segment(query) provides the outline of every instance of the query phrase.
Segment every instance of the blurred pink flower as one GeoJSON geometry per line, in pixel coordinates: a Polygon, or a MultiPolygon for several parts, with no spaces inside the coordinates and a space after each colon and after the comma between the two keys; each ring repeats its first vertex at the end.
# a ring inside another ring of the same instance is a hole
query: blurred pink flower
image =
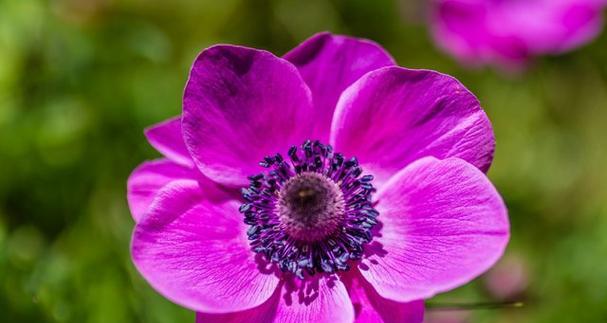
{"type": "Polygon", "coordinates": [[[198,312],[199,322],[420,322],[423,317],[423,300],[466,283],[492,266],[502,254],[510,235],[507,213],[501,197],[483,173],[492,162],[494,143],[492,128],[477,99],[455,78],[432,71],[400,68],[379,45],[365,40],[322,33],[309,39],[281,58],[262,50],[224,44],[204,50],[195,60],[185,89],[182,115],[152,127],[145,132],[150,143],[166,157],[160,160],[145,163],[134,171],[128,182],[128,200],[136,224],[132,240],[132,258],[139,272],[158,292],[178,304],[198,312]]]}
{"type": "Polygon", "coordinates": [[[583,45],[597,36],[602,29],[602,11],[607,1],[603,0],[430,0],[430,16],[433,35],[439,46],[463,62],[470,65],[496,64],[508,68],[520,68],[533,56],[562,53],[583,45]]]}
{"type": "Polygon", "coordinates": [[[514,254],[510,254],[501,259],[484,277],[484,282],[487,289],[493,296],[501,300],[511,300],[522,295],[529,283],[529,272],[526,261],[522,256],[514,254]]]}

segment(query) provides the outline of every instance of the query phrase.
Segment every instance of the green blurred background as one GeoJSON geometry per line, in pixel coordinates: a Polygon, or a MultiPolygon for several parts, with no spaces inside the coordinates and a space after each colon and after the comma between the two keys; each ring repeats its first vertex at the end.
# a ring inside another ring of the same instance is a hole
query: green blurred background
{"type": "Polygon", "coordinates": [[[142,132],[143,128],[180,112],[182,90],[192,58],[202,49],[214,43],[232,43],[264,48],[280,55],[315,32],[326,30],[374,39],[388,49],[402,66],[434,69],[456,76],[478,96],[494,124],[497,141],[496,159],[489,174],[508,204],[513,234],[505,260],[492,273],[467,286],[433,299],[431,303],[524,300],[525,308],[447,312],[429,311],[429,322],[607,322],[607,46],[606,33],[591,44],[567,55],[539,59],[525,74],[507,75],[488,69],[471,71],[464,69],[434,47],[415,1],[305,1],[183,0],[179,1],[107,0],[0,0],[0,322],[193,322],[193,314],[161,298],[140,278],[129,259],[129,241],[133,224],[125,200],[125,182],[131,170],[142,161],[160,156],[148,146],[142,132]]]}

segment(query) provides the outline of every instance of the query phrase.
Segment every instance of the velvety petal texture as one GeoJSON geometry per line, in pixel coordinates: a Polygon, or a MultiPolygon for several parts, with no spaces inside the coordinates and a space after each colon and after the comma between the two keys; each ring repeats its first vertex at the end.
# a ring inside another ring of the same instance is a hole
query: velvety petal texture
{"type": "Polygon", "coordinates": [[[194,170],[181,165],[167,159],[158,160],[145,162],[136,168],[130,176],[127,182],[127,198],[130,210],[133,217],[136,222],[146,213],[153,200],[162,188],[171,182],[182,179],[195,179],[196,175],[194,170]]]}
{"type": "Polygon", "coordinates": [[[294,278],[286,280],[282,295],[279,304],[277,308],[275,321],[289,323],[313,322],[326,323],[341,323],[352,322],[354,318],[354,310],[346,289],[344,285],[337,276],[321,276],[317,275],[304,281],[294,278]]]}
{"type": "Polygon", "coordinates": [[[603,0],[538,0],[516,1],[474,0],[432,0],[430,6],[432,31],[437,43],[444,49],[466,63],[475,65],[487,63],[494,63],[509,67],[519,67],[531,56],[564,52],[585,44],[597,36],[602,28],[602,12],[607,2],[603,0]]]}
{"type": "Polygon", "coordinates": [[[462,158],[485,172],[492,162],[494,147],[494,135],[489,121],[475,96],[471,93],[459,82],[450,76],[427,70],[412,70],[399,67],[386,67],[367,74],[357,81],[343,93],[338,103],[332,125],[331,143],[336,150],[348,155],[357,157],[365,170],[374,174],[380,184],[411,162],[421,157],[432,156],[439,158],[456,157],[462,158]]]}
{"type": "Polygon", "coordinates": [[[452,158],[443,161],[428,157],[414,162],[398,173],[378,192],[377,198],[381,224],[376,237],[366,248],[366,256],[359,266],[361,273],[382,297],[403,302],[432,297],[437,293],[452,289],[468,282],[491,267],[503,253],[509,238],[509,226],[506,209],[500,196],[482,172],[463,160],[452,158]]]}
{"type": "Polygon", "coordinates": [[[373,323],[377,322],[392,323],[422,323],[424,316],[424,302],[421,300],[405,303],[397,302],[387,299],[379,295],[367,281],[363,278],[357,270],[352,270],[341,276],[346,285],[355,310],[355,322],[360,323],[373,323]]]}
{"type": "Polygon", "coordinates": [[[311,93],[297,70],[291,63],[268,52],[244,47],[221,45],[204,50],[195,60],[185,89],[182,124],[186,144],[196,164],[202,173],[220,183],[233,186],[247,184],[247,176],[259,172],[258,162],[267,154],[285,153],[291,145],[298,145],[308,138],[316,121],[313,108],[311,93]]]}
{"type": "Polygon", "coordinates": [[[138,270],[155,289],[172,301],[190,309],[211,313],[219,313],[239,311],[256,307],[269,299],[278,285],[279,279],[250,249],[245,233],[246,229],[239,212],[237,202],[213,203],[205,199],[207,188],[201,188],[199,182],[190,180],[181,180],[173,182],[166,186],[152,204],[149,211],[136,226],[132,240],[132,258],[138,270]]]}
{"type": "Polygon", "coordinates": [[[181,125],[181,117],[174,117],[152,126],[145,130],[145,134],[150,144],[166,157],[175,162],[190,168],[194,166],[194,164],[186,147],[183,139],[181,125]]]}
{"type": "Polygon", "coordinates": [[[339,35],[334,35],[326,32],[317,34],[305,41],[283,57],[295,65],[312,92],[316,113],[315,127],[311,139],[317,139],[324,142],[328,142],[331,121],[337,101],[343,90],[366,73],[382,67],[395,65],[393,58],[379,45],[372,41],[339,35]]]}
{"type": "Polygon", "coordinates": [[[325,276],[321,277],[317,276],[302,282],[294,277],[284,279],[279,292],[263,304],[255,308],[245,311],[226,314],[215,314],[197,313],[197,322],[235,322],[253,323],[258,322],[293,323],[309,322],[330,323],[349,323],[354,321],[354,311],[345,286],[336,276],[325,276]]]}
{"type": "Polygon", "coordinates": [[[277,308],[281,295],[281,289],[279,286],[275,291],[274,295],[264,303],[256,307],[247,310],[222,314],[216,314],[200,312],[196,312],[196,323],[251,323],[266,322],[270,323],[275,321],[276,308],[277,308]]]}

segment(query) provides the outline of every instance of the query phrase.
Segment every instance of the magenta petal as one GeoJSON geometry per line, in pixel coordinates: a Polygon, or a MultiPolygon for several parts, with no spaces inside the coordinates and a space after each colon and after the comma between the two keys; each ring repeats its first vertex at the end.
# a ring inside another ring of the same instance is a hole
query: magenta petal
{"type": "Polygon", "coordinates": [[[311,93],[294,66],[286,60],[279,58],[268,52],[249,48],[225,45],[212,47],[203,51],[194,62],[186,87],[184,96],[183,127],[186,144],[196,164],[203,174],[220,183],[231,185],[244,185],[248,182],[246,176],[259,172],[260,168],[258,164],[265,155],[272,155],[279,152],[285,154],[290,145],[298,145],[310,136],[315,119],[313,114],[311,93]]]}
{"type": "Polygon", "coordinates": [[[132,240],[132,258],[137,268],[144,278],[162,295],[178,304],[193,310],[214,313],[221,313],[245,310],[262,304],[272,295],[280,280],[250,251],[245,225],[242,221],[237,202],[213,203],[206,200],[206,193],[201,190],[197,181],[189,180],[181,180],[170,183],[162,190],[152,204],[149,211],[136,226],[132,240]]]}
{"type": "Polygon", "coordinates": [[[481,108],[477,99],[460,83],[452,77],[432,71],[424,70],[411,70],[398,67],[386,67],[367,74],[357,81],[343,93],[337,106],[332,126],[331,142],[336,150],[352,156],[357,156],[366,170],[372,173],[382,182],[414,160],[426,156],[433,156],[438,158],[457,157],[464,159],[484,171],[488,169],[492,160],[494,148],[494,138],[490,122],[481,108]]]}
{"type": "Polygon", "coordinates": [[[365,279],[361,277],[358,271],[352,270],[345,274],[343,278],[346,284],[351,299],[354,306],[356,315],[355,322],[360,323],[372,323],[376,322],[395,323],[422,323],[424,315],[424,302],[421,300],[405,303],[397,302],[384,298],[377,293],[373,288],[365,279]]]}
{"type": "Polygon", "coordinates": [[[283,287],[282,294],[276,312],[275,322],[299,323],[304,322],[333,323],[349,323],[353,321],[354,317],[354,310],[346,289],[343,283],[335,276],[322,276],[316,275],[303,282],[296,278],[288,279],[283,287]]]}
{"type": "Polygon", "coordinates": [[[166,159],[144,162],[133,171],[127,182],[127,198],[130,210],[133,217],[136,223],[148,209],[153,200],[162,187],[173,181],[181,179],[194,179],[195,175],[194,171],[188,168],[175,163],[166,159]]]}
{"type": "Polygon", "coordinates": [[[193,167],[194,165],[189,153],[186,148],[182,134],[180,117],[174,117],[154,125],[145,130],[145,134],[149,142],[152,146],[166,157],[182,165],[189,167],[193,167]]]}
{"type": "Polygon", "coordinates": [[[197,313],[197,322],[212,322],[255,323],[259,322],[292,323],[312,322],[325,323],[351,323],[354,318],[354,311],[347,291],[342,282],[335,276],[312,277],[303,282],[293,276],[284,278],[283,283],[277,292],[267,301],[258,307],[244,311],[232,313],[218,314],[197,313]]]}
{"type": "Polygon", "coordinates": [[[366,255],[359,267],[362,274],[383,297],[402,302],[431,297],[437,293],[446,291],[467,283],[491,267],[503,253],[509,238],[509,227],[506,208],[498,193],[483,173],[463,160],[452,158],[440,161],[429,156],[414,162],[391,178],[377,195],[378,203],[376,208],[380,214],[381,226],[378,235],[366,250],[366,255]]]}
{"type": "Polygon", "coordinates": [[[394,59],[381,46],[372,41],[339,35],[334,35],[325,32],[314,35],[283,56],[295,65],[310,88],[313,96],[315,108],[317,114],[314,134],[313,138],[328,142],[331,120],[337,101],[343,90],[366,73],[382,67],[395,65],[394,59]]]}
{"type": "Polygon", "coordinates": [[[270,298],[262,304],[256,307],[247,310],[229,313],[220,314],[216,314],[197,312],[196,315],[196,323],[257,323],[262,322],[267,323],[274,322],[276,311],[280,298],[282,288],[278,287],[270,298]]]}

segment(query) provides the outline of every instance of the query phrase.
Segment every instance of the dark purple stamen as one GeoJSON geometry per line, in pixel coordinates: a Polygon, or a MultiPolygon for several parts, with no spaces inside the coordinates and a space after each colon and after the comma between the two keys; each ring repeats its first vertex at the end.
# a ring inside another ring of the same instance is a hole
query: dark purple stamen
{"type": "Polygon", "coordinates": [[[349,260],[361,259],[363,252],[363,246],[372,240],[371,230],[377,222],[376,218],[380,214],[372,207],[371,194],[375,189],[371,183],[373,175],[362,175],[363,171],[356,158],[346,159],[342,154],[334,153],[331,146],[308,140],[301,147],[293,146],[288,151],[288,161],[279,154],[264,157],[260,165],[269,169],[267,172],[249,176],[250,186],[242,189],[242,195],[246,202],[239,209],[244,215],[244,222],[251,226],[247,232],[253,251],[264,255],[266,259],[277,264],[283,272],[291,272],[303,280],[305,272],[312,276],[317,272],[332,273],[339,270],[349,270],[349,260]]]}

